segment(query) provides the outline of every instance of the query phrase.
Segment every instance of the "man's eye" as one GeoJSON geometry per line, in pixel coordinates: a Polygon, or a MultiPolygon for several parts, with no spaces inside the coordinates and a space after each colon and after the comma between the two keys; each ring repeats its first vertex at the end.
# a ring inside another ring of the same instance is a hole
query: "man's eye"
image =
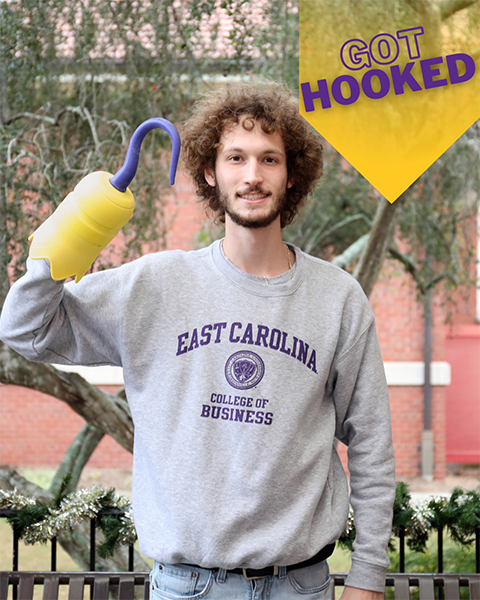
{"type": "Polygon", "coordinates": [[[230,161],[235,162],[239,162],[241,159],[241,157],[236,155],[235,156],[231,156],[229,159],[230,161]]]}
{"type": "Polygon", "coordinates": [[[275,163],[278,161],[275,158],[271,157],[266,157],[265,160],[267,163],[275,163]]]}

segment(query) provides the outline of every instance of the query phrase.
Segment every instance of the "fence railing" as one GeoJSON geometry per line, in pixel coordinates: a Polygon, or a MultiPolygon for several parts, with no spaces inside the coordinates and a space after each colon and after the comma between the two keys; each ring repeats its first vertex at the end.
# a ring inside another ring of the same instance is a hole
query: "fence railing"
{"type": "MultiPolygon", "coordinates": [[[[35,588],[43,587],[43,600],[57,600],[62,590],[67,588],[69,600],[84,600],[86,591],[91,600],[107,600],[114,598],[121,600],[150,600],[149,573],[113,573],[95,572],[91,573],[71,572],[0,572],[0,600],[8,600],[9,590],[13,590],[18,600],[32,600],[36,597],[35,588]]],[[[434,600],[440,596],[448,600],[459,600],[465,597],[461,590],[467,588],[469,600],[478,600],[480,596],[480,574],[387,574],[386,587],[388,597],[397,600],[409,600],[414,597],[420,600],[434,600]]],[[[329,592],[331,600],[335,600],[336,589],[345,585],[347,574],[332,574],[329,592]]]]}

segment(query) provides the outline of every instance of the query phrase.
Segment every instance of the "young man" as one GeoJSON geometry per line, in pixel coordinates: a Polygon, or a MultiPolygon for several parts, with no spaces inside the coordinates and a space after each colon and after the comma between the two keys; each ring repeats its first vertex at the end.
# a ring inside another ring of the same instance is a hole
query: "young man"
{"type": "Polygon", "coordinates": [[[1,338],[29,359],[56,363],[123,366],[126,389],[135,425],[133,507],[141,551],[156,561],[152,574],[151,598],[262,599],[286,600],[303,597],[319,600],[329,597],[327,559],[346,524],[349,497],[346,479],[334,445],[335,436],[348,445],[352,503],[358,536],[343,600],[380,599],[383,595],[395,486],[388,393],[370,305],[356,281],[345,272],[282,242],[281,229],[291,221],[322,171],[322,151],[316,135],[302,119],[291,96],[280,86],[240,86],[212,93],[199,102],[183,133],[183,159],[207,208],[225,224],[225,238],[206,249],[187,253],[176,251],[148,255],[123,267],[86,276],[77,284],[52,281],[48,261],[28,260],[28,273],[13,286],[1,317],[1,338]]]}

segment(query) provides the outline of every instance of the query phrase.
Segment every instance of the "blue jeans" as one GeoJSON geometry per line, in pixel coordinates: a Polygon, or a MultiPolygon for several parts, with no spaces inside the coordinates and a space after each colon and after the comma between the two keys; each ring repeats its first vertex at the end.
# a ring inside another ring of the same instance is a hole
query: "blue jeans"
{"type": "Polygon", "coordinates": [[[279,574],[249,581],[242,574],[228,573],[224,569],[213,570],[194,567],[181,564],[167,565],[156,562],[150,576],[150,600],[176,600],[180,598],[192,600],[298,600],[302,597],[306,600],[327,600],[331,598],[329,570],[326,560],[315,565],[287,572],[285,567],[279,567],[279,574]]]}

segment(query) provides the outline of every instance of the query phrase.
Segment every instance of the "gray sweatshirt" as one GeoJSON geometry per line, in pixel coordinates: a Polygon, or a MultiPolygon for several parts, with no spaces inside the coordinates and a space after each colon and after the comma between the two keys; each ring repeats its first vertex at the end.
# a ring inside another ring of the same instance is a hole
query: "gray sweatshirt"
{"type": "Polygon", "coordinates": [[[29,360],[65,364],[122,366],[135,429],[133,468],[133,511],[141,551],[150,558],[167,563],[192,563],[208,568],[261,568],[268,565],[290,565],[307,559],[340,536],[346,524],[349,500],[347,481],[333,442],[335,437],[347,444],[351,487],[350,501],[354,509],[357,534],[348,585],[383,591],[395,485],[388,393],[371,307],[357,282],[341,269],[292,247],[296,256],[292,280],[289,272],[268,281],[242,272],[225,258],[217,241],[211,247],[192,252],[172,251],[150,254],[121,267],[88,275],[79,284],[52,281],[48,261],[28,259],[28,273],[14,284],[5,303],[0,322],[0,338],[29,360]]]}

